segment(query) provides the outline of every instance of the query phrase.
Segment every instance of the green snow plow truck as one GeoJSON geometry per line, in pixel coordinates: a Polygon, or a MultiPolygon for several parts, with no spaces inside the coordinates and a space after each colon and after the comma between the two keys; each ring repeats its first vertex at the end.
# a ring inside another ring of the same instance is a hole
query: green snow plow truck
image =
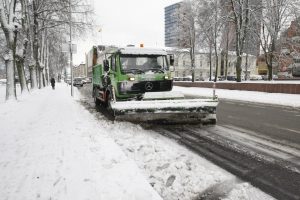
{"type": "Polygon", "coordinates": [[[113,116],[117,120],[123,120],[135,122],[181,123],[206,123],[216,124],[216,109],[218,102],[217,97],[207,98],[186,98],[182,93],[172,91],[173,84],[172,75],[172,67],[175,59],[163,49],[128,47],[121,48],[112,46],[94,46],[91,51],[87,54],[87,61],[92,66],[93,79],[92,83],[93,87],[93,96],[95,104],[106,108],[113,116]]]}

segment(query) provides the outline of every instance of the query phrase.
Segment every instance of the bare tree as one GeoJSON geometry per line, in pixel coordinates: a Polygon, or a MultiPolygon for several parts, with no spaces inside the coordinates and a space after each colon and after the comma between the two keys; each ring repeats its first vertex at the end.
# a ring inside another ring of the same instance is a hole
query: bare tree
{"type": "Polygon", "coordinates": [[[196,11],[193,0],[185,0],[180,8],[179,19],[179,29],[178,27],[179,33],[179,47],[188,49],[190,57],[191,62],[191,66],[192,80],[194,83],[195,79],[195,58],[196,38],[196,11]]]}
{"type": "Polygon", "coordinates": [[[210,81],[211,79],[211,68],[212,52],[214,52],[215,64],[215,74],[214,81],[217,81],[218,73],[219,54],[220,40],[220,34],[223,27],[224,22],[224,18],[221,13],[221,8],[218,0],[207,0],[201,1],[199,0],[197,6],[198,10],[197,21],[197,34],[199,38],[199,41],[204,41],[199,44],[200,48],[203,48],[207,45],[202,45],[206,43],[210,50],[209,56],[210,64],[210,81]]]}
{"type": "Polygon", "coordinates": [[[18,39],[16,46],[16,53],[15,58],[16,66],[20,83],[22,93],[26,92],[27,94],[28,90],[28,87],[26,82],[25,71],[25,63],[28,49],[29,37],[29,27],[28,16],[27,11],[28,13],[27,6],[27,0],[22,0],[20,1],[21,7],[21,11],[20,9],[21,16],[19,17],[18,24],[19,22],[21,28],[19,32],[17,33],[18,35],[17,39],[18,39]]]}
{"type": "Polygon", "coordinates": [[[268,80],[272,80],[273,76],[273,65],[276,60],[276,46],[278,46],[279,36],[280,33],[291,18],[292,8],[294,4],[293,0],[264,0],[263,3],[262,30],[260,38],[260,42],[268,68],[268,80]]]}
{"type": "Polygon", "coordinates": [[[92,25],[91,15],[93,13],[88,0],[63,0],[59,1],[53,0],[0,0],[0,17],[1,27],[4,33],[6,40],[6,50],[3,57],[5,60],[7,72],[7,91],[6,100],[16,98],[15,85],[15,66],[16,66],[21,85],[22,92],[28,90],[25,77],[25,70],[29,67],[31,83],[31,89],[41,88],[44,87],[49,79],[49,64],[51,59],[56,59],[61,56],[53,57],[50,55],[54,53],[57,55],[62,52],[60,48],[54,48],[50,51],[51,42],[49,42],[53,37],[58,38],[66,38],[69,21],[73,21],[74,33],[83,33],[86,29],[92,25]],[[74,12],[72,20],[69,17],[69,9],[74,12]]]}
{"type": "Polygon", "coordinates": [[[5,35],[6,41],[6,50],[4,56],[5,63],[6,69],[7,80],[6,95],[6,100],[14,100],[16,99],[15,78],[15,71],[14,58],[15,50],[16,32],[18,28],[15,23],[16,0],[1,0],[0,3],[0,21],[2,29],[5,35]]]}
{"type": "Polygon", "coordinates": [[[232,21],[234,25],[235,29],[235,46],[237,59],[236,60],[236,68],[237,82],[241,82],[241,78],[242,66],[241,68],[242,60],[242,56],[244,52],[245,42],[249,29],[249,23],[250,7],[249,0],[230,0],[230,4],[231,8],[230,16],[232,17],[232,21]]]}

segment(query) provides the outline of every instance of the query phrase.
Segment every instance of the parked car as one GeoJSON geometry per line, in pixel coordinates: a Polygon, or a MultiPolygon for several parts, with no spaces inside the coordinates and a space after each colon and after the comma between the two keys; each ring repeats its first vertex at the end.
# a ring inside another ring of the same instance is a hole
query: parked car
{"type": "Polygon", "coordinates": [[[77,78],[74,78],[73,82],[73,86],[78,86],[82,87],[84,83],[83,82],[83,78],[75,77],[77,78]]]}
{"type": "Polygon", "coordinates": [[[89,77],[85,79],[85,83],[92,83],[92,79],[93,78],[89,77]]]}
{"type": "Polygon", "coordinates": [[[227,80],[230,81],[236,81],[238,79],[236,78],[238,77],[229,75],[228,77],[227,75],[227,80]]]}
{"type": "Polygon", "coordinates": [[[173,81],[180,81],[180,77],[175,77],[174,76],[173,81]]]}
{"type": "Polygon", "coordinates": [[[263,80],[262,76],[260,75],[250,75],[250,80],[263,80]]]}
{"type": "Polygon", "coordinates": [[[65,79],[65,82],[69,85],[71,85],[71,79],[65,79]]]}
{"type": "Polygon", "coordinates": [[[273,79],[278,79],[278,75],[273,75],[273,79]]]}
{"type": "Polygon", "coordinates": [[[192,81],[192,76],[187,76],[182,78],[184,79],[181,81],[192,81]]]}
{"type": "Polygon", "coordinates": [[[199,81],[203,81],[206,80],[202,77],[198,77],[194,80],[199,81]]]}
{"type": "Polygon", "coordinates": [[[225,76],[218,76],[218,80],[221,81],[225,80],[225,76]]]}
{"type": "Polygon", "coordinates": [[[268,75],[262,75],[262,80],[268,80],[268,75]]]}

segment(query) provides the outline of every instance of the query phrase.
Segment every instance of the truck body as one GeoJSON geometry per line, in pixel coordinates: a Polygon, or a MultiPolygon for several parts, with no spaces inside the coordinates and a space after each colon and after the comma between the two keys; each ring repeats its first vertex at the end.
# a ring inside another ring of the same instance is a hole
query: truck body
{"type": "Polygon", "coordinates": [[[194,99],[186,98],[183,94],[176,92],[172,92],[173,83],[171,66],[173,61],[172,55],[168,55],[166,51],[162,49],[127,47],[121,48],[110,46],[94,46],[87,56],[88,63],[92,63],[93,67],[93,96],[95,104],[107,108],[116,119],[140,122],[165,122],[178,123],[182,122],[187,123],[193,122],[212,123],[216,123],[216,107],[218,103],[217,98],[194,99]]]}

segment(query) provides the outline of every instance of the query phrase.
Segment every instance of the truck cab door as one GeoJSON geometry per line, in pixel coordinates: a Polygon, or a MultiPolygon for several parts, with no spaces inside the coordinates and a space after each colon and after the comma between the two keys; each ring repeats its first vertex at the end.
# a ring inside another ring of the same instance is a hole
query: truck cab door
{"type": "Polygon", "coordinates": [[[117,78],[117,75],[116,68],[117,70],[116,65],[116,57],[117,56],[113,55],[109,57],[110,67],[110,78],[113,80],[117,78]]]}

